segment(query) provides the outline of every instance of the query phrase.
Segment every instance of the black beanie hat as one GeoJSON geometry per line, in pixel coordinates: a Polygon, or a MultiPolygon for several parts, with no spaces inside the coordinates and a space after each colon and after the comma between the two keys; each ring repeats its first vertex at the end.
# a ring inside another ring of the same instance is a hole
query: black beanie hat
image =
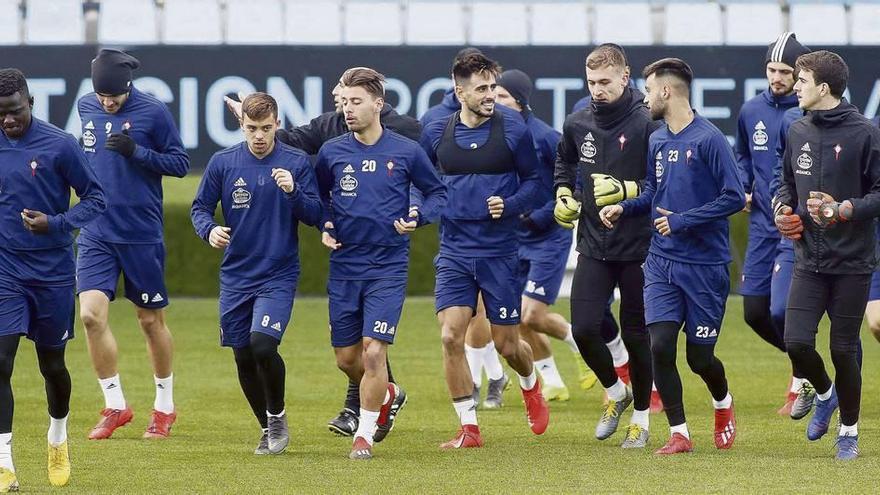
{"type": "Polygon", "coordinates": [[[511,95],[524,109],[529,107],[529,100],[533,87],[532,81],[528,75],[522,71],[517,69],[511,69],[503,72],[496,81],[498,85],[506,89],[511,95]]]}
{"type": "Polygon", "coordinates": [[[781,62],[794,68],[797,58],[804,54],[810,53],[809,49],[805,47],[797,41],[796,36],[793,32],[783,32],[774,42],[769,45],[765,60],[765,65],[770,62],[781,62]]]}
{"type": "Polygon", "coordinates": [[[140,62],[134,57],[120,50],[108,49],[102,49],[91,63],[91,74],[94,91],[101,94],[110,95],[118,95],[126,93],[130,90],[132,78],[132,70],[139,68],[140,62]]]}

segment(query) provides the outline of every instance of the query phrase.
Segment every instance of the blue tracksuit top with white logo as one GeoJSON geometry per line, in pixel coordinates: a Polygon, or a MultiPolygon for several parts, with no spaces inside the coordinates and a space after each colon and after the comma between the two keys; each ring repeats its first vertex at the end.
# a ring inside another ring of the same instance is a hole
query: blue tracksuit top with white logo
{"type": "Polygon", "coordinates": [[[673,134],[665,125],[651,134],[649,141],[648,169],[642,194],[638,197],[621,203],[625,215],[642,214],[650,209],[653,219],[659,218],[658,207],[674,212],[669,216],[670,236],[663,236],[654,230],[649,252],[679,262],[695,264],[726,264],[731,260],[728,237],[729,216],[741,210],[745,204],[745,196],[732,151],[725,137],[717,127],[695,113],[694,120],[677,134],[673,134]]]}
{"type": "Polygon", "coordinates": [[[85,235],[114,243],[135,244],[163,242],[162,176],[184,177],[188,171],[190,162],[170,112],[165,104],[154,97],[133,87],[128,98],[116,114],[105,112],[94,93],[87,94],[80,99],[77,106],[81,121],[83,149],[106,194],[107,210],[101,217],[81,231],[85,235]],[[109,134],[126,132],[138,145],[130,159],[103,147],[109,134]]]}
{"type": "Polygon", "coordinates": [[[207,165],[191,209],[191,218],[197,235],[207,241],[211,230],[219,224],[213,219],[216,206],[220,201],[226,226],[231,228],[231,240],[224,253],[220,273],[221,289],[234,292],[250,292],[277,281],[287,282],[299,273],[298,238],[298,222],[316,226],[321,218],[321,206],[314,174],[308,155],[299,150],[285,145],[276,139],[273,151],[261,159],[253,155],[245,142],[215,153],[207,165]],[[294,191],[288,195],[280,189],[271,175],[272,168],[282,168],[291,172],[295,185],[294,191]]]}
{"type": "Polygon", "coordinates": [[[449,88],[445,93],[440,103],[431,107],[421,116],[420,121],[422,128],[435,121],[444,120],[461,108],[461,105],[454,92],[454,88],[449,88]]]}
{"type": "Polygon", "coordinates": [[[542,185],[539,195],[539,206],[530,212],[529,217],[539,230],[532,230],[522,226],[519,231],[521,244],[536,244],[544,241],[559,242],[571,242],[572,235],[571,231],[560,226],[556,222],[554,216],[555,199],[553,191],[553,185],[557,146],[561,138],[561,134],[531,113],[523,114],[526,123],[532,135],[539,165],[537,171],[542,185]]]}
{"type": "MultiPolygon", "coordinates": [[[[520,214],[544,206],[541,190],[543,186],[538,173],[539,166],[532,135],[519,113],[502,105],[496,105],[493,117],[472,129],[461,123],[458,112],[446,119],[433,122],[423,129],[421,145],[440,172],[441,178],[446,185],[448,198],[446,208],[440,210],[440,255],[479,257],[512,256],[517,254],[519,245],[518,234],[521,225],[520,214]],[[455,153],[465,157],[460,163],[442,163],[442,156],[438,156],[442,139],[451,125],[453,138],[446,145],[455,149],[455,153]],[[497,195],[505,201],[501,218],[494,220],[490,216],[486,199],[497,195]],[[467,157],[468,153],[479,153],[496,147],[495,152],[502,151],[506,156],[484,156],[479,160],[467,157]],[[490,138],[493,125],[497,129],[496,144],[490,138]]],[[[421,210],[427,217],[434,218],[426,204],[421,210]]]]}
{"type": "Polygon", "coordinates": [[[734,150],[745,192],[752,194],[749,237],[779,238],[780,236],[775,226],[771,204],[770,184],[778,161],[776,155],[776,143],[783,118],[787,110],[798,105],[797,95],[775,96],[767,89],[748,101],[742,106],[738,119],[736,141],[734,150]]]}
{"type": "MultiPolygon", "coordinates": [[[[366,280],[395,277],[407,278],[409,236],[399,234],[394,227],[394,221],[408,218],[411,186],[421,192],[425,199],[424,208],[435,210],[443,208],[446,202],[446,188],[440,180],[432,164],[419,144],[384,127],[381,136],[374,145],[363,144],[350,132],[326,142],[317,155],[316,170],[321,198],[324,203],[324,221],[332,221],[335,232],[330,231],[342,246],[331,253],[329,278],[345,280],[366,280]]],[[[419,225],[425,224],[425,219],[419,216],[419,225]]]]}
{"type": "Polygon", "coordinates": [[[84,226],[98,217],[105,209],[104,193],[74,137],[46,122],[33,117],[30,126],[19,140],[11,140],[0,131],[0,252],[0,274],[12,277],[21,282],[36,285],[68,285],[74,282],[75,268],[72,249],[73,231],[84,226]],[[21,216],[24,209],[42,212],[48,216],[49,230],[47,234],[35,234],[25,229],[21,216]],[[72,187],[81,201],[70,208],[70,191],[72,187]]]}

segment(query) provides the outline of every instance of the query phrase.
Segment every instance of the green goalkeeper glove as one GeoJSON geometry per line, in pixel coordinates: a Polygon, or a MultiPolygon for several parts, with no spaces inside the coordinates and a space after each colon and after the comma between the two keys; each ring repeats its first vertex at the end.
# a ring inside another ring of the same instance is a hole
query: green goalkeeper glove
{"type": "Polygon", "coordinates": [[[557,189],[556,196],[556,204],[554,210],[554,218],[559,225],[568,229],[574,229],[573,222],[579,217],[581,205],[573,196],[570,188],[562,186],[557,189]]]}
{"type": "Polygon", "coordinates": [[[618,203],[626,199],[631,199],[637,197],[640,192],[640,187],[636,181],[621,181],[607,174],[590,174],[593,181],[593,188],[594,196],[597,207],[601,207],[618,203]]]}

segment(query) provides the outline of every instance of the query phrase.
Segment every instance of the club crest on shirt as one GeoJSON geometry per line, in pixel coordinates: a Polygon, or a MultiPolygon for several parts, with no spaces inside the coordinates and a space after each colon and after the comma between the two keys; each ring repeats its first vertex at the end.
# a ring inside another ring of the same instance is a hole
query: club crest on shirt
{"type": "Polygon", "coordinates": [[[38,163],[36,159],[37,158],[31,158],[33,159],[29,162],[29,166],[34,177],[36,176],[36,172],[38,167],[38,163]]]}
{"type": "Polygon", "coordinates": [[[94,147],[96,143],[96,137],[92,130],[86,129],[82,135],[82,140],[85,153],[86,152],[95,152],[94,147]]]}
{"type": "Polygon", "coordinates": [[[799,168],[794,170],[794,173],[809,176],[813,174],[808,170],[812,167],[813,163],[812,157],[808,153],[810,150],[808,142],[800,149],[804,152],[799,155],[796,160],[797,167],[799,168]]]}
{"type": "Polygon", "coordinates": [[[766,131],[766,127],[763,121],[759,121],[754,127],[754,132],[752,136],[753,144],[754,142],[753,150],[758,151],[767,151],[768,147],[765,145],[769,142],[769,137],[766,131]]]}
{"type": "Polygon", "coordinates": [[[597,149],[593,142],[594,138],[590,132],[588,132],[584,139],[584,141],[580,147],[580,151],[582,156],[582,160],[591,163],[595,163],[591,159],[597,155],[597,149]]]}
{"type": "Polygon", "coordinates": [[[344,196],[355,197],[358,195],[355,191],[358,186],[358,181],[353,175],[347,174],[340,179],[339,184],[342,191],[341,195],[344,196]]]}
{"type": "Polygon", "coordinates": [[[250,203],[252,196],[250,192],[242,187],[238,187],[232,192],[232,196],[233,202],[232,209],[250,208],[250,203]]]}

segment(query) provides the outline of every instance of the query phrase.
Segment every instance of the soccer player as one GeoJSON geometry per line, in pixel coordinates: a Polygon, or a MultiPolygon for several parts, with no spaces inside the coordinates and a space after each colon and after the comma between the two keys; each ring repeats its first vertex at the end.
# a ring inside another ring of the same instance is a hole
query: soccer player
{"type": "Polygon", "coordinates": [[[680,375],[676,367],[677,339],[683,325],[687,340],[686,349],[688,366],[706,383],[712,397],[715,411],[715,447],[729,450],[736,436],[736,420],[723,365],[713,352],[721,329],[729,287],[728,264],[730,260],[728,238],[729,216],[745,207],[745,198],[733,153],[723,134],[706,119],[696,114],[690,107],[689,96],[693,72],[683,60],[667,57],[649,65],[642,71],[647,83],[645,101],[654,120],[665,119],[666,126],[655,131],[649,138],[648,167],[644,189],[638,197],[605,207],[599,212],[603,222],[611,228],[618,219],[651,212],[655,230],[644,266],[645,317],[650,335],[656,385],[660,393],[671,429],[671,439],[655,453],[663,455],[690,452],[693,448],[685,418],[680,375]]]}
{"type": "Polygon", "coordinates": [[[22,334],[34,342],[40,371],[44,379],[49,415],[48,444],[48,478],[53,487],[67,485],[70,475],[67,430],[71,390],[71,379],[65,363],[65,344],[74,337],[75,271],[72,232],[98,217],[105,208],[103,192],[75,139],[52,125],[32,116],[33,103],[24,74],[17,69],[0,69],[0,190],[0,340],[0,492],[17,491],[19,487],[12,456],[12,429],[14,405],[11,382],[14,362],[22,334]],[[70,208],[70,188],[76,191],[80,203],[70,208]]]}
{"type": "Polygon", "coordinates": [[[445,188],[425,153],[417,143],[383,127],[380,122],[380,112],[384,105],[384,76],[369,68],[358,68],[346,72],[341,81],[341,104],[346,123],[352,132],[326,142],[319,151],[316,166],[319,188],[324,205],[323,243],[332,250],[328,286],[331,338],[338,366],[354,381],[360,383],[360,419],[350,454],[351,459],[372,459],[373,441],[381,441],[391,428],[387,418],[393,402],[406,403],[406,395],[403,389],[388,380],[386,364],[387,348],[396,337],[405,296],[408,260],[409,234],[425,223],[416,210],[410,210],[410,184],[423,192],[426,209],[437,210],[445,204],[445,188]]]}
{"type": "Polygon", "coordinates": [[[233,349],[240,385],[262,429],[262,435],[254,454],[278,454],[288,446],[289,437],[285,407],[285,364],[277,349],[289,322],[299,275],[298,223],[317,226],[322,210],[312,167],[307,154],[277,141],[275,133],[279,125],[277,102],[266,93],[253,93],[243,100],[241,126],[246,141],[216,153],[208,163],[192,206],[191,217],[197,234],[214,248],[224,250],[220,273],[220,344],[233,349]],[[214,219],[214,211],[220,201],[226,226],[218,225],[214,219]]]}
{"type": "Polygon", "coordinates": [[[789,358],[814,386],[817,396],[815,410],[807,428],[807,438],[814,442],[827,433],[834,410],[840,407],[840,428],[835,446],[837,460],[851,460],[858,457],[858,423],[861,394],[861,371],[858,360],[859,332],[869,293],[872,273],[876,266],[875,218],[880,214],[880,130],[842,98],[848,79],[848,67],[839,55],[825,50],[799,56],[796,63],[798,74],[795,86],[800,107],[810,113],[791,124],[782,163],[782,179],[774,208],[776,224],[782,234],[794,241],[796,260],[786,312],[785,343],[789,358]],[[830,350],[836,373],[833,384],[814,345],[820,319],[826,312],[831,322],[830,350]]]}
{"type": "MultiPolygon", "coordinates": [[[[335,111],[326,112],[313,119],[307,124],[289,129],[278,129],[277,134],[278,140],[301,150],[310,155],[316,155],[325,142],[349,132],[341,107],[340,94],[342,88],[341,83],[337,83],[331,93],[334,98],[335,111]]],[[[359,425],[358,413],[360,405],[359,381],[349,381],[343,408],[336,416],[328,421],[328,430],[341,436],[353,436],[359,425]]],[[[381,124],[403,136],[416,141],[421,137],[421,127],[419,122],[410,116],[398,114],[390,105],[385,103],[380,113],[381,124]]],[[[394,421],[403,404],[401,396],[392,405],[389,417],[389,426],[393,426],[394,421]]],[[[241,116],[241,103],[226,97],[227,106],[240,120],[241,116]]],[[[391,369],[390,363],[386,363],[390,382],[395,382],[391,369]]],[[[346,71],[360,69],[356,67],[346,71]]],[[[345,76],[344,72],[340,80],[345,76]]]]}
{"type": "Polygon", "coordinates": [[[557,211],[563,224],[577,218],[565,213],[581,211],[577,237],[578,263],[573,279],[571,312],[573,331],[584,361],[595,371],[609,398],[594,432],[600,441],[609,438],[617,429],[621,414],[634,402],[634,409],[622,448],[645,448],[648,440],[652,376],[650,339],[646,329],[643,292],[644,280],[642,268],[651,238],[650,212],[646,210],[623,219],[610,232],[598,216],[599,208],[638,196],[639,182],[645,179],[645,159],[650,134],[661,126],[652,119],[639,91],[629,87],[630,70],[623,50],[618,45],[606,44],[596,48],[586,57],[586,74],[591,95],[591,106],[569,116],[565,122],[556,160],[555,180],[557,211]],[[621,294],[620,318],[623,341],[629,353],[631,392],[615,371],[611,353],[601,337],[602,315],[615,286],[619,286],[621,294]],[[584,208],[578,208],[572,194],[579,174],[585,186],[582,193],[584,208]]]}
{"type": "Polygon", "coordinates": [[[461,427],[453,439],[442,444],[442,448],[479,447],[483,444],[476,418],[476,405],[472,395],[473,387],[464,352],[465,332],[476,307],[477,293],[482,292],[495,346],[519,376],[529,424],[534,434],[543,434],[550,418],[535,371],[530,347],[520,339],[518,329],[521,313],[521,293],[518,282],[518,243],[519,215],[538,206],[541,184],[537,171],[538,165],[531,134],[520,116],[512,112],[495,112],[496,80],[499,70],[497,63],[477,52],[457,60],[453,67],[456,94],[462,109],[446,120],[434,121],[423,130],[422,145],[440,172],[448,193],[448,206],[440,211],[440,252],[436,260],[436,307],[441,328],[446,380],[461,427]]]}
{"type": "Polygon", "coordinates": [[[531,78],[524,72],[515,69],[505,71],[499,76],[496,103],[518,111],[531,132],[539,162],[538,172],[544,187],[543,205],[520,215],[521,224],[519,232],[519,253],[522,294],[522,321],[520,327],[521,336],[532,348],[535,365],[543,381],[542,392],[547,401],[565,401],[569,399],[569,392],[559,373],[549,344],[548,335],[565,342],[576,357],[578,363],[582,363],[577,345],[572,335],[571,326],[562,315],[550,312],[549,307],[557,298],[565,271],[572,239],[571,232],[556,224],[553,214],[555,202],[552,195],[553,170],[560,133],[534,115],[528,102],[533,88],[531,78]]]}
{"type": "Polygon", "coordinates": [[[118,428],[132,421],[133,411],[125,399],[118,369],[117,344],[108,324],[110,302],[114,299],[120,272],[124,275],[125,295],[135,306],[137,320],[145,337],[154,374],[155,396],[151,418],[143,438],[166,438],[176,418],[173,400],[172,337],[166,324],[164,307],[169,304],[164,278],[165,247],[163,241],[162,176],[184,177],[190,163],[170,112],[164,103],[134,87],[132,83],[132,71],[141,65],[136,58],[122,51],[103,49],[91,63],[93,91],[77,102],[82,128],[82,146],[91,166],[104,189],[108,208],[105,214],[82,229],[77,240],[77,290],[80,301],[80,317],[85,327],[89,352],[106,403],[99,421],[89,434],[89,439],[107,439],[118,428]]]}
{"type": "MultiPolygon", "coordinates": [[[[786,110],[797,107],[797,98],[794,92],[794,64],[797,57],[810,51],[798,42],[794,33],[785,32],[770,44],[764,61],[768,88],[744,104],[738,117],[735,152],[746,196],[746,210],[750,212],[749,238],[739,291],[743,298],[743,312],[745,321],[761,338],[781,351],[785,352],[783,337],[785,327],[775,324],[771,312],[771,284],[780,237],[773,220],[769,187],[777,160],[775,152],[780,127],[786,110]]],[[[799,391],[804,383],[804,377],[797,369],[793,369],[786,402],[777,412],[782,415],[790,415],[799,391]]]]}

